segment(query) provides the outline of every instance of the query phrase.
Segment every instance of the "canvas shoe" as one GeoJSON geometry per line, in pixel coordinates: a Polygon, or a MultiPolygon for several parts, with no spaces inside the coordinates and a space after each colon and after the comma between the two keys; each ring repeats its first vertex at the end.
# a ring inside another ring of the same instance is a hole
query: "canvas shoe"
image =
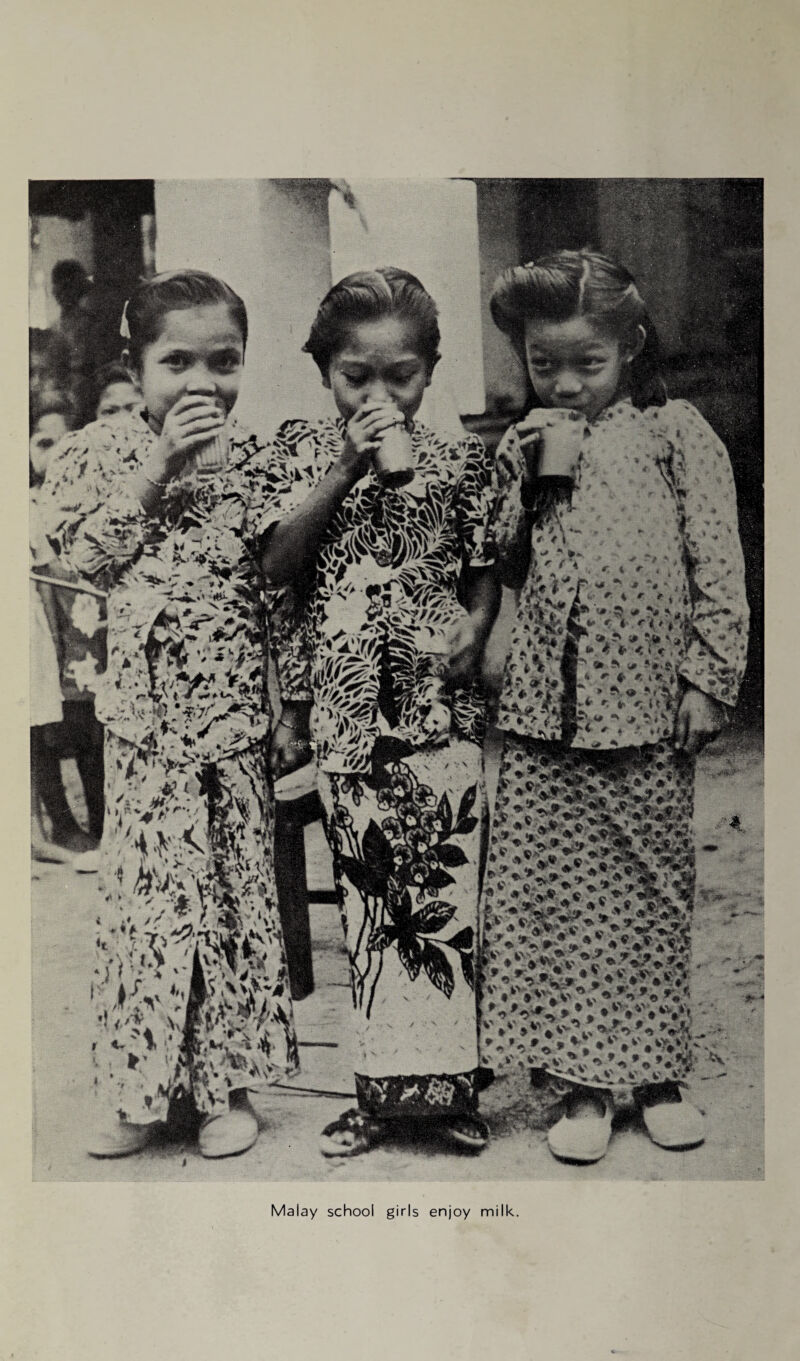
{"type": "Polygon", "coordinates": [[[259,1124],[245,1093],[231,1093],[231,1107],[228,1112],[206,1116],[202,1119],[198,1135],[198,1145],[201,1155],[206,1158],[219,1158],[241,1154],[254,1145],[259,1135],[259,1124]]]}
{"type": "Polygon", "coordinates": [[[90,1156],[97,1158],[113,1158],[127,1156],[140,1151],[150,1142],[158,1122],[139,1124],[124,1121],[117,1119],[100,1126],[95,1130],[88,1144],[87,1151],[90,1156]]]}
{"type": "Polygon", "coordinates": [[[638,1088],[635,1094],[646,1130],[655,1144],[667,1149],[676,1150],[696,1147],[705,1141],[705,1122],[702,1114],[686,1097],[678,1083],[665,1082],[638,1088]]]}
{"type": "Polygon", "coordinates": [[[610,1093],[604,1090],[581,1087],[572,1091],[565,1100],[567,1108],[564,1115],[548,1132],[548,1146],[555,1157],[565,1161],[581,1163],[592,1163],[600,1160],[606,1153],[611,1136],[614,1107],[610,1093]]]}

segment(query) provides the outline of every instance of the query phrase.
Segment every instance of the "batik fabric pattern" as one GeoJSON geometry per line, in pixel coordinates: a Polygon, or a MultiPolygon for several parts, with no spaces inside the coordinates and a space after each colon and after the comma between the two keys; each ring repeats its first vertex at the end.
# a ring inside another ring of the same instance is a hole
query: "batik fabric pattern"
{"type": "MultiPolygon", "coordinates": [[[[482,740],[485,724],[484,699],[478,686],[462,687],[446,695],[441,684],[442,648],[447,631],[466,613],[458,594],[463,567],[484,567],[494,562],[494,547],[488,528],[493,504],[492,461],[480,440],[473,436],[454,441],[415,423],[411,434],[415,479],[401,489],[385,490],[371,471],[355,485],[331,520],[320,547],[305,617],[306,641],[312,657],[310,682],[314,700],[313,729],[320,769],[345,773],[370,769],[372,747],[380,730],[380,676],[388,677],[396,713],[395,736],[415,746],[446,742],[450,734],[475,742],[482,740]]],[[[346,431],[342,420],[324,419],[313,423],[302,420],[285,421],[275,437],[275,455],[286,469],[282,482],[298,506],[341,456],[346,431]]]]}
{"type": "Polygon", "coordinates": [[[265,686],[266,628],[264,593],[258,558],[262,535],[280,504],[267,447],[233,423],[229,466],[209,478],[189,473],[171,483],[161,516],[148,516],[130,488],[131,475],[148,456],[156,437],[139,417],[90,426],[65,440],[51,463],[46,486],[51,540],[70,566],[108,589],[108,668],[98,690],[98,712],[106,725],[106,823],[102,852],[103,891],[93,995],[99,1026],[95,1052],[96,1079],[103,1103],[135,1123],[165,1118],[171,1098],[190,1089],[201,1112],[225,1110],[230,1089],[279,1080],[298,1068],[292,1009],[274,885],[272,801],[263,746],[270,722],[265,686]]]}
{"type": "Polygon", "coordinates": [[[475,959],[481,855],[485,840],[486,804],[480,747],[460,739],[443,747],[416,750],[388,734],[374,744],[370,771],[355,775],[321,774],[320,786],[350,967],[356,1031],[356,1088],[360,1108],[379,1117],[424,1119],[473,1110],[477,1101],[477,1037],[475,995],[475,959]]]}

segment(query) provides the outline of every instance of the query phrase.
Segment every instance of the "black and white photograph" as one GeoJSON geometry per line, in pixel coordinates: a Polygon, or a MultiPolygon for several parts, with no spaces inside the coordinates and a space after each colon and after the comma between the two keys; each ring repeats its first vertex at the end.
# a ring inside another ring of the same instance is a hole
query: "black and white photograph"
{"type": "Polygon", "coordinates": [[[755,178],[31,179],[29,186],[29,525],[33,1178],[40,1182],[758,1182],[764,1178],[763,693],[763,181],[755,178]]]}

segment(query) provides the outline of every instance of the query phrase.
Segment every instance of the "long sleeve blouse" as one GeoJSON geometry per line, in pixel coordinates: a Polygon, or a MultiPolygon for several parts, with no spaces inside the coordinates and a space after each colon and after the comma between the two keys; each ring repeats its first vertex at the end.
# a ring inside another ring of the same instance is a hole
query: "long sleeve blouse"
{"type": "MultiPolygon", "coordinates": [[[[448,731],[477,741],[482,735],[486,712],[482,696],[474,685],[445,694],[441,685],[442,637],[465,612],[459,593],[463,568],[491,566],[496,555],[488,528],[492,510],[491,460],[481,441],[473,436],[453,441],[415,423],[411,438],[417,474],[412,482],[399,490],[385,490],[371,472],[356,485],[331,520],[318,551],[314,580],[305,598],[305,643],[297,643],[298,657],[284,661],[295,683],[295,697],[302,697],[304,647],[310,648],[313,731],[321,769],[351,773],[369,768],[373,745],[382,727],[381,706],[390,690],[394,736],[415,746],[444,739],[448,731]]],[[[329,418],[315,422],[285,421],[274,439],[275,454],[285,467],[295,506],[302,502],[340,456],[346,431],[342,421],[329,418]]]]}
{"type": "Polygon", "coordinates": [[[269,713],[265,681],[266,607],[258,553],[264,532],[282,515],[282,487],[267,446],[232,420],[230,460],[226,468],[208,479],[190,473],[172,481],[159,515],[148,515],[131,488],[131,476],[146,460],[156,437],[140,416],[93,423],[63,440],[51,463],[44,489],[43,506],[50,542],[69,567],[108,590],[108,665],[96,692],[96,715],[117,735],[143,747],[156,727],[156,698],[151,681],[150,654],[164,630],[182,645],[189,706],[183,720],[191,730],[192,746],[199,759],[213,760],[261,739],[269,729],[269,713]]]}
{"type": "MultiPolygon", "coordinates": [[[[640,410],[625,399],[606,409],[586,428],[572,494],[531,519],[521,507],[519,477],[500,485],[494,527],[499,556],[513,577],[515,563],[527,564],[501,695],[498,722],[505,729],[543,740],[563,740],[582,748],[616,748],[657,742],[671,734],[683,684],[691,684],[728,706],[735,704],[746,661],[748,612],[733,479],[727,451],[698,411],[685,400],[640,410]],[[565,731],[566,712],[570,712],[570,732],[565,731]]],[[[517,433],[512,427],[503,440],[512,461],[520,459],[517,433]]]]}

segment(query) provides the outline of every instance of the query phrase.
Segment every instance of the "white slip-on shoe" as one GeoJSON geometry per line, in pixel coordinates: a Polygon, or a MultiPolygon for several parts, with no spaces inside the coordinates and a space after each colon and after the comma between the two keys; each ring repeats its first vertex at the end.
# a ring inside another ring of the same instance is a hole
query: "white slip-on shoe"
{"type": "Polygon", "coordinates": [[[90,874],[99,872],[99,850],[96,849],[87,851],[75,856],[72,861],[72,867],[79,873],[90,874]]]}
{"type": "Polygon", "coordinates": [[[198,1145],[201,1155],[206,1158],[219,1158],[236,1155],[246,1151],[255,1144],[259,1134],[259,1125],[254,1112],[247,1099],[242,1099],[231,1109],[218,1115],[208,1115],[202,1120],[198,1136],[198,1145]]]}
{"type": "Polygon", "coordinates": [[[143,1124],[136,1124],[117,1119],[100,1126],[94,1131],[87,1146],[88,1155],[97,1158],[113,1158],[127,1156],[140,1151],[150,1142],[158,1122],[143,1124]]]}
{"type": "Polygon", "coordinates": [[[614,1107],[610,1094],[606,1091],[581,1087],[568,1095],[566,1113],[548,1132],[548,1146],[555,1157],[561,1160],[580,1163],[592,1163],[600,1160],[606,1153],[611,1136],[614,1107]]]}
{"type": "Polygon", "coordinates": [[[705,1138],[705,1117],[687,1098],[678,1083],[666,1082],[636,1089],[636,1097],[645,1127],[652,1141],[665,1149],[678,1150],[696,1147],[703,1143],[705,1138]]]}

